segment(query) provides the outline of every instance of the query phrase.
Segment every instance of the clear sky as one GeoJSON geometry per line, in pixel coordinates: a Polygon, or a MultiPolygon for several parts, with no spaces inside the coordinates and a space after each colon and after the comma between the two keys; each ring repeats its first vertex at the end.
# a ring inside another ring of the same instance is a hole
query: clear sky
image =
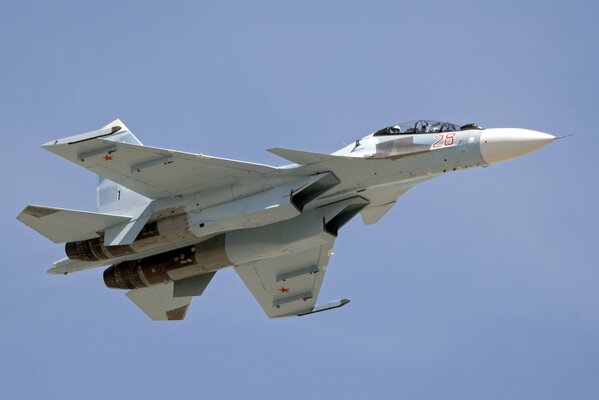
{"type": "Polygon", "coordinates": [[[599,320],[597,119],[599,54],[596,1],[367,1],[177,2],[123,1],[84,2],[0,0],[0,115],[3,195],[0,240],[3,263],[0,285],[0,398],[100,399],[105,398],[238,398],[529,399],[596,399],[599,392],[599,320]],[[352,303],[341,309],[302,318],[269,320],[231,268],[218,273],[202,297],[194,300],[184,323],[152,323],[122,292],[104,288],[101,269],[63,277],[45,274],[53,260],[63,257],[63,249],[14,220],[27,203],[94,211],[96,177],[38,147],[49,140],[99,128],[119,116],[145,144],[276,165],[286,164],[263,149],[278,146],[328,153],[376,129],[404,120],[431,118],[496,127],[519,127],[575,137],[558,141],[525,158],[487,168],[449,174],[414,188],[378,225],[364,227],[358,217],[341,231],[320,296],[321,301],[350,296],[352,303]]]}

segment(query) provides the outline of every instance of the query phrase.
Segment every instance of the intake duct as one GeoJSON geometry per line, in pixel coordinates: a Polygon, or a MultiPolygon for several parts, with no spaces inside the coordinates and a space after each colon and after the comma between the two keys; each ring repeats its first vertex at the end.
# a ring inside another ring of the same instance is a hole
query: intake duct
{"type": "Polygon", "coordinates": [[[307,204],[319,197],[331,188],[338,184],[340,181],[336,176],[329,172],[321,175],[320,179],[317,180],[311,184],[291,194],[291,202],[298,210],[302,211],[307,204]]]}
{"type": "Polygon", "coordinates": [[[344,208],[336,215],[327,222],[324,223],[324,229],[329,233],[337,237],[339,229],[343,226],[348,222],[364,208],[369,202],[361,198],[356,198],[355,201],[349,204],[344,208]]]}

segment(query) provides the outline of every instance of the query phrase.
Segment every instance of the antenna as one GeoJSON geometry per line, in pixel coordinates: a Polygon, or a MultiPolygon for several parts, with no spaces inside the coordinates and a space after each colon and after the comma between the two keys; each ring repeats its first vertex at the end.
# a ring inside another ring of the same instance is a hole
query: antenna
{"type": "Polygon", "coordinates": [[[570,134],[566,135],[560,136],[555,137],[555,140],[560,139],[561,139],[574,136],[574,134],[570,134]]]}

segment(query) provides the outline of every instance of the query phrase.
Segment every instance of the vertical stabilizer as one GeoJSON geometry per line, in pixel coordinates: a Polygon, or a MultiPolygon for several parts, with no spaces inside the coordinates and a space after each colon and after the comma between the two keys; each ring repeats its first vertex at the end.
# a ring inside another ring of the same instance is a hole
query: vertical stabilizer
{"type": "MultiPolygon", "coordinates": [[[[99,211],[105,213],[127,214],[127,210],[140,207],[149,203],[149,199],[104,177],[98,176],[97,195],[97,206],[99,211]]],[[[116,119],[101,129],[116,127],[121,127],[115,135],[113,140],[120,142],[139,145],[142,145],[141,141],[134,135],[120,119],[116,119]]]]}

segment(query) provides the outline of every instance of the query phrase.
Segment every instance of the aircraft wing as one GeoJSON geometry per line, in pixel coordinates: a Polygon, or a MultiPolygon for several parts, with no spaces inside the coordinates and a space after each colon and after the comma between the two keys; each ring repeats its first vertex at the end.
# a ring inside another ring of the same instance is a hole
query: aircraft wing
{"type": "Polygon", "coordinates": [[[234,183],[243,178],[259,175],[263,175],[276,170],[276,168],[264,165],[158,148],[123,142],[128,131],[120,126],[117,126],[49,142],[43,145],[44,148],[93,172],[145,196],[152,199],[193,193],[234,183]]]}
{"type": "Polygon", "coordinates": [[[334,237],[320,246],[315,247],[303,252],[261,260],[236,266],[235,270],[269,317],[277,317],[299,315],[317,311],[315,305],[321,286],[334,242],[334,237]]]}

